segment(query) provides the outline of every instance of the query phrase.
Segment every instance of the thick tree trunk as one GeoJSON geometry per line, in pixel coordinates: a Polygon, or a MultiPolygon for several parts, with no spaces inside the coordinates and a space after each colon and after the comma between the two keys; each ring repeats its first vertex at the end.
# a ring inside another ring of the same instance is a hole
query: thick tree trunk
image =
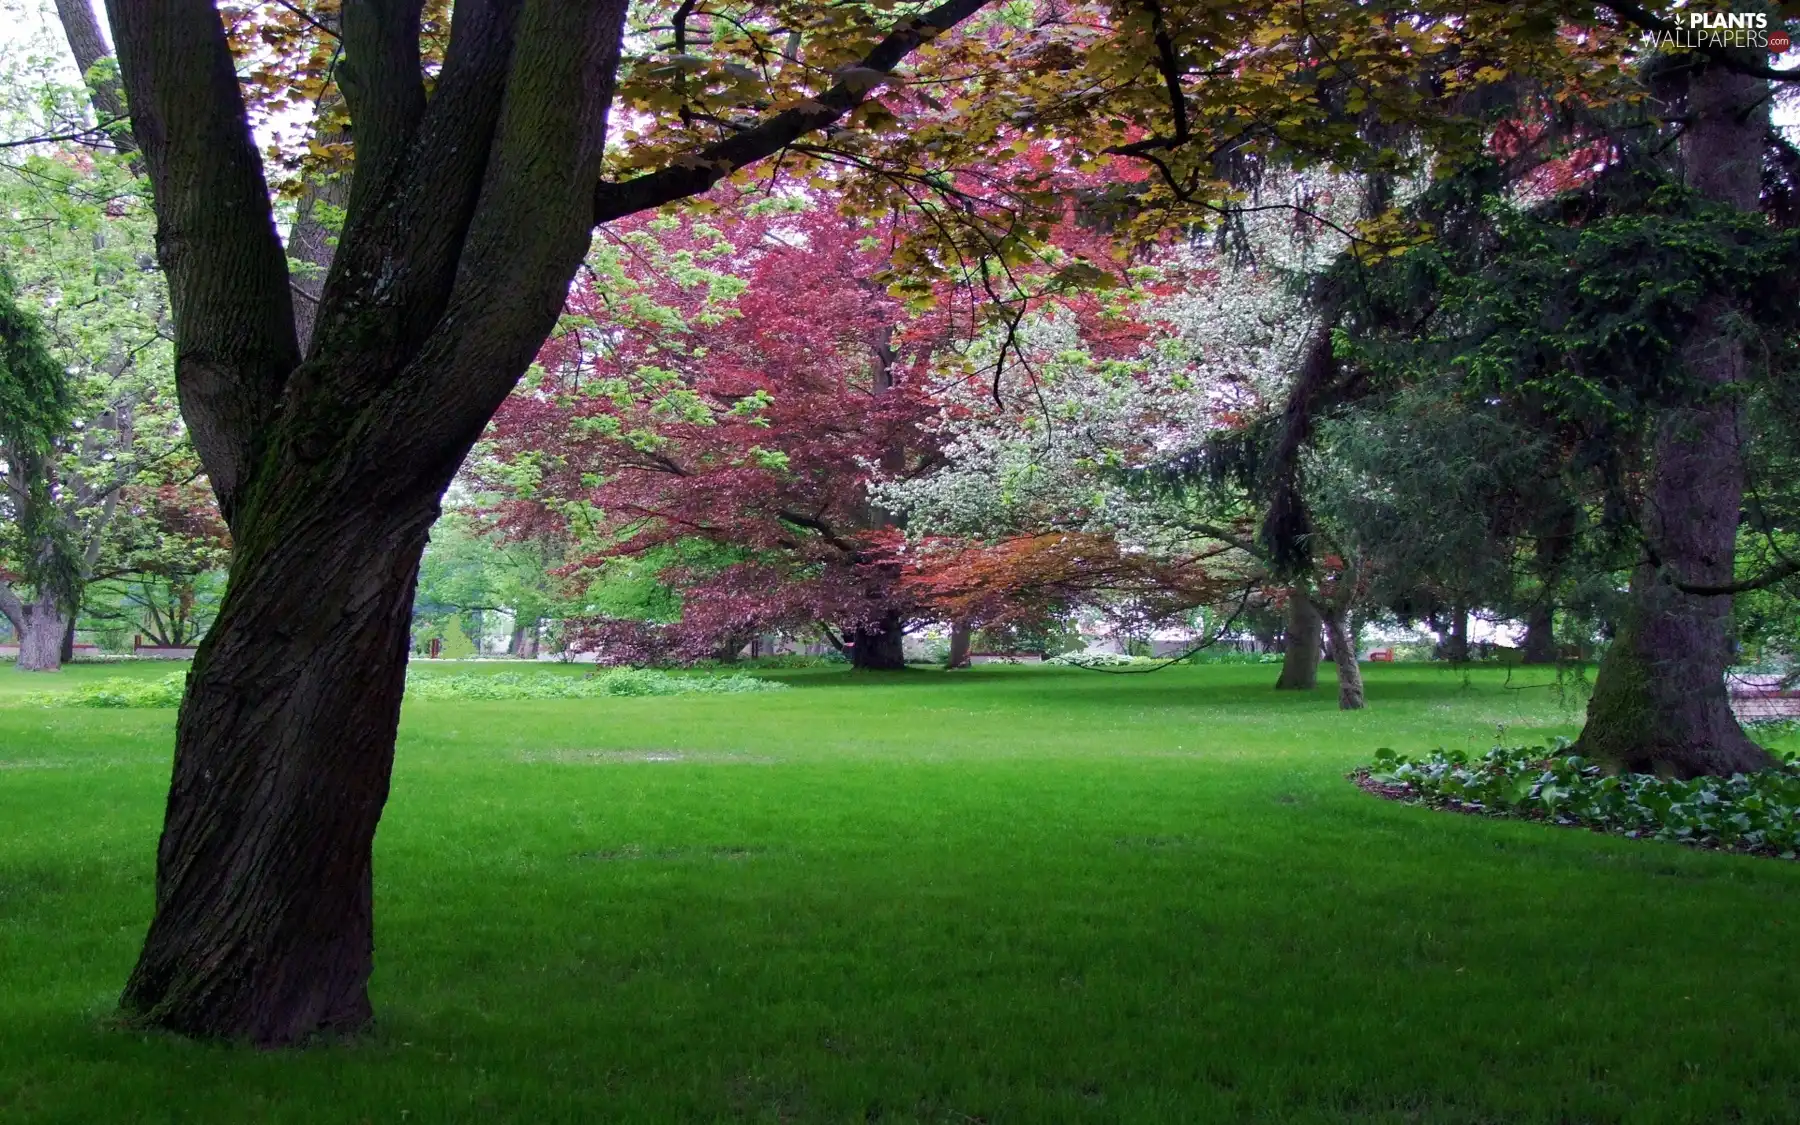
{"type": "Polygon", "coordinates": [[[1316,687],[1318,668],[1321,660],[1322,620],[1319,610],[1305,587],[1296,586],[1290,589],[1288,597],[1288,613],[1283,664],[1275,688],[1279,690],[1310,690],[1316,687]]]}
{"type": "Polygon", "coordinates": [[[1351,627],[1346,613],[1339,610],[1328,610],[1321,614],[1337,675],[1340,710],[1362,709],[1365,705],[1364,690],[1355,643],[1354,631],[1351,627]]]}
{"type": "Polygon", "coordinates": [[[966,621],[952,622],[950,634],[950,644],[946,667],[952,670],[967,668],[972,663],[970,658],[972,637],[972,629],[966,621]]]}
{"type": "MultiPolygon", "coordinates": [[[[178,725],[174,771],[158,859],[155,920],[121,1002],[145,1026],[278,1045],[365,1022],[371,957],[371,844],[389,782],[419,558],[443,488],[552,329],[596,225],[689,196],[853,112],[871,87],[858,76],[837,79],[805,110],[785,109],[660,171],[603,182],[608,114],[627,21],[624,0],[457,5],[457,28],[427,97],[417,4],[358,4],[340,28],[342,87],[354,122],[355,170],[347,215],[303,356],[297,339],[293,286],[226,33],[213,4],[107,0],[133,124],[155,199],[159,257],[169,281],[181,412],[236,544],[224,606],[197,655],[178,725]]],[[[866,56],[864,69],[886,74],[917,46],[981,10],[983,0],[952,0],[899,26],[866,56]]]]}
{"type": "Polygon", "coordinates": [[[887,671],[904,669],[903,635],[903,624],[898,613],[890,611],[879,620],[850,632],[852,666],[857,669],[887,671]]]}
{"type": "Polygon", "coordinates": [[[1554,633],[1554,606],[1546,600],[1533,607],[1527,619],[1527,628],[1522,657],[1523,663],[1530,665],[1552,664],[1556,661],[1557,650],[1554,633]]]}
{"type": "Polygon", "coordinates": [[[14,667],[20,671],[51,672],[59,671],[63,662],[62,650],[69,620],[64,616],[51,593],[46,591],[39,594],[31,601],[18,604],[14,610],[18,619],[14,622],[21,650],[14,667]]]}
{"type": "Polygon", "coordinates": [[[414,585],[436,502],[389,510],[340,502],[298,512],[238,543],[224,605],[196,656],[177,730],[177,753],[157,862],[155,918],[121,1003],[145,1023],[195,1036],[241,1038],[263,1045],[294,1044],[317,1034],[360,1027],[371,1014],[366,991],[373,954],[371,847],[388,788],[405,676],[414,585]]]}
{"type": "MultiPolygon", "coordinates": [[[[1737,313],[1727,295],[1708,297],[1699,327],[1684,347],[1683,360],[1692,379],[1716,392],[1666,412],[1657,427],[1642,525],[1654,562],[1641,565],[1633,574],[1627,612],[1599,668],[1577,749],[1584,755],[1631,770],[1687,777],[1752,771],[1772,765],[1773,758],[1747,736],[1730,708],[1724,674],[1731,656],[1730,597],[1684,593],[1676,584],[1713,586],[1732,582],[1744,476],[1738,398],[1730,388],[1745,377],[1746,355],[1733,323],[1737,313]]],[[[1767,82],[1734,75],[1715,65],[1691,81],[1683,156],[1690,184],[1710,198],[1753,212],[1758,204],[1768,93],[1767,82]]]]}

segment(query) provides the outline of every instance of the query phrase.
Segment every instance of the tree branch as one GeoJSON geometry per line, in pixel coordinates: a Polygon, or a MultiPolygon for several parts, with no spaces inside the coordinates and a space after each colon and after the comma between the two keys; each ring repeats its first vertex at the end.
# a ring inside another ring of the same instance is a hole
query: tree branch
{"type": "Polygon", "coordinates": [[[677,160],[667,168],[620,182],[603,182],[595,189],[593,221],[596,225],[704,192],[738,169],[776,153],[799,138],[834,123],[854,110],[909,53],[983,9],[991,0],[950,0],[895,27],[859,64],[844,71],[832,87],[809,102],[778,113],[759,124],[677,160]]]}
{"type": "Polygon", "coordinates": [[[1699,596],[1731,596],[1766,589],[1800,573],[1800,560],[1789,559],[1772,568],[1757,578],[1721,585],[1696,584],[1674,581],[1675,588],[1687,594],[1699,596]]]}
{"type": "Polygon", "coordinates": [[[182,411],[229,523],[236,515],[236,501],[257,457],[259,439],[298,356],[285,252],[278,237],[260,156],[250,133],[234,63],[218,13],[208,0],[107,0],[137,142],[143,152],[158,207],[158,256],[168,277],[176,338],[176,372],[182,411]]]}

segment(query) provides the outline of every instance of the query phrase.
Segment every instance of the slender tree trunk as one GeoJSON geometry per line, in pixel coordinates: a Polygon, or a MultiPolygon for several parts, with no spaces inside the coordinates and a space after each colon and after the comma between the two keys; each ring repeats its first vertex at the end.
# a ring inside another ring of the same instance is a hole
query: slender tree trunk
{"type": "Polygon", "coordinates": [[[508,645],[508,654],[516,658],[524,657],[525,641],[525,625],[516,619],[511,638],[508,645]]]}
{"type": "Polygon", "coordinates": [[[904,633],[902,619],[897,611],[890,611],[879,620],[851,631],[849,639],[853,641],[851,648],[851,661],[854,668],[865,670],[893,671],[904,669],[903,637],[904,633]]]}
{"type": "MultiPolygon", "coordinates": [[[[1739,399],[1729,389],[1744,378],[1746,358],[1733,326],[1736,313],[1727,296],[1708,297],[1701,326],[1683,348],[1690,376],[1718,392],[1666,413],[1657,427],[1643,519],[1646,541],[1656,561],[1635,569],[1625,616],[1599,667],[1578,749],[1584,755],[1632,770],[1687,777],[1752,771],[1772,765],[1772,757],[1747,736],[1730,708],[1724,674],[1730,660],[1730,597],[1687,594],[1675,584],[1726,585],[1733,580],[1736,536],[1744,481],[1744,460],[1739,431],[1739,399]]],[[[1757,208],[1767,108],[1767,82],[1733,75],[1716,65],[1691,81],[1683,156],[1690,183],[1709,197],[1751,212],[1757,208]]]]}
{"type": "Polygon", "coordinates": [[[1329,609],[1321,614],[1337,675],[1340,710],[1356,710],[1365,707],[1364,688],[1356,652],[1354,633],[1345,611],[1329,609]]]}
{"type": "Polygon", "coordinates": [[[1533,607],[1527,619],[1527,630],[1523,648],[1523,663],[1530,665],[1552,664],[1556,661],[1556,645],[1554,633],[1555,618],[1554,606],[1546,600],[1533,607]]]}
{"type": "Polygon", "coordinates": [[[73,662],[75,639],[76,641],[76,616],[72,614],[67,618],[59,649],[61,663],[73,662]]]}
{"type": "Polygon", "coordinates": [[[1275,687],[1279,690],[1311,690],[1316,687],[1318,669],[1321,659],[1322,617],[1306,586],[1291,587],[1288,596],[1288,614],[1283,665],[1275,687]]]}
{"type": "Polygon", "coordinates": [[[138,148],[126,121],[124,93],[116,75],[105,77],[91,73],[96,64],[111,57],[90,0],[55,0],[58,16],[71,52],[88,88],[91,101],[101,123],[112,122],[114,126],[108,131],[113,144],[125,153],[133,153],[138,148]]]}
{"type": "Polygon", "coordinates": [[[371,846],[388,787],[404,682],[414,586],[436,501],[395,508],[322,500],[239,540],[222,611],[197,652],[177,730],[178,750],[158,855],[155,918],[123,996],[124,1008],[156,1026],[195,1036],[240,1038],[271,1045],[298,1043],[317,1033],[358,1028],[371,1014],[366,991],[373,954],[371,846]]]}
{"type": "Polygon", "coordinates": [[[970,658],[972,637],[972,630],[967,621],[956,621],[951,624],[949,653],[946,668],[953,670],[967,668],[972,663],[970,658]]]}

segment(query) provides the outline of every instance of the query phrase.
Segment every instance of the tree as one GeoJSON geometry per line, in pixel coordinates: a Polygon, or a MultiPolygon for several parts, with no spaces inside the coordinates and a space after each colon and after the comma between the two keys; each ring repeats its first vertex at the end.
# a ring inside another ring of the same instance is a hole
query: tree
{"type": "Polygon", "coordinates": [[[0,573],[0,610],[20,640],[19,669],[30,670],[55,669],[75,582],[67,564],[66,552],[57,551],[58,515],[43,464],[50,459],[54,442],[65,428],[70,396],[63,368],[51,354],[36,316],[18,304],[10,277],[0,273],[0,452],[5,455],[4,492],[0,492],[0,513],[10,516],[0,543],[17,560],[15,573],[0,573]],[[20,597],[13,586],[20,579],[36,589],[29,602],[20,597]]]}
{"type": "MultiPolygon", "coordinates": [[[[1772,757],[1745,733],[1730,707],[1723,675],[1731,660],[1728,626],[1746,469],[1738,391],[1752,375],[1741,325],[1749,299],[1731,285],[1712,288],[1692,313],[1691,329],[1680,345],[1679,360],[1695,392],[1657,412],[1641,525],[1648,557],[1632,573],[1630,603],[1615,639],[1602,660],[1578,748],[1590,757],[1639,769],[1659,769],[1686,776],[1756,770],[1772,763],[1772,757]]],[[[1715,65],[1695,65],[1686,85],[1687,127],[1681,139],[1681,170],[1686,183],[1704,203],[1749,217],[1757,214],[1768,125],[1768,82],[1715,65]]]]}
{"type": "MultiPolygon", "coordinates": [[[[1681,108],[1681,125],[1573,105],[1565,119],[1578,124],[1565,146],[1606,142],[1593,170],[1531,206],[1518,199],[1516,162],[1487,159],[1444,178],[1423,201],[1443,235],[1404,262],[1366,274],[1402,297],[1347,327],[1345,349],[1360,366],[1364,340],[1399,345],[1402,378],[1457,373],[1466,405],[1499,406],[1544,431],[1589,525],[1591,557],[1602,569],[1629,573],[1630,590],[1597,678],[1579,747],[1587,754],[1622,767],[1688,776],[1759,769],[1770,757],[1745,734],[1730,711],[1724,674],[1730,659],[1730,596],[1789,574],[1782,564],[1739,582],[1735,573],[1748,463],[1768,460],[1761,445],[1792,446],[1791,413],[1771,405],[1792,400],[1795,365],[1792,346],[1795,305],[1784,266],[1795,236],[1761,215],[1765,171],[1781,176],[1781,144],[1767,129],[1767,73],[1753,60],[1703,53],[1645,59],[1640,73],[1658,97],[1681,108]]],[[[1569,513],[1565,491],[1541,506],[1552,528],[1569,513]]],[[[1757,500],[1752,523],[1773,544],[1767,504],[1757,500]]]]}
{"type": "MultiPolygon", "coordinates": [[[[365,1022],[373,934],[369,849],[388,787],[418,561],[440,497],[471,445],[551,330],[594,226],[696,194],[766,155],[811,166],[832,158],[859,170],[846,194],[874,210],[938,180],[945,167],[976,167],[1009,128],[1055,133],[1070,163],[1092,163],[1108,148],[1155,162],[1168,199],[1195,204],[1221,185],[1215,153],[1246,159],[1245,111],[1262,122],[1249,147],[1345,136],[1317,130],[1320,106],[1355,93],[1369,112],[1419,113],[1436,105],[1414,72],[1464,69],[1471,34],[1534,51],[1543,35],[1510,22],[1517,5],[1452,5],[1414,21],[1362,3],[1193,4],[1181,9],[1010,12],[968,35],[946,34],[985,7],[982,0],[911,9],[883,29],[861,5],[803,6],[718,15],[652,4],[629,40],[651,54],[622,72],[628,12],[624,1],[464,0],[455,7],[441,67],[421,67],[422,5],[391,0],[348,0],[342,12],[340,82],[356,148],[345,220],[304,351],[295,326],[291,277],[224,27],[202,0],[108,0],[123,82],[159,219],[159,254],[169,279],[182,410],[235,543],[227,595],[188,680],[158,868],[155,917],[122,1001],[146,1025],[281,1044],[365,1022]],[[978,102],[911,92],[870,96],[926,42],[929,64],[981,89],[978,102]],[[620,123],[625,149],[608,169],[605,142],[615,91],[642,117],[620,123]]],[[[922,275],[951,268],[961,246],[999,263],[1028,259],[1040,223],[1028,193],[986,212],[962,196],[933,211],[943,242],[897,251],[896,266],[922,275]]]]}
{"type": "Polygon", "coordinates": [[[355,170],[344,226],[305,353],[296,338],[289,273],[224,30],[211,6],[193,0],[112,0],[108,7],[137,138],[152,186],[174,317],[182,408],[235,543],[227,596],[194,665],[177,728],[176,762],[157,868],[156,914],[122,1002],[143,1023],[190,1034],[237,1036],[276,1045],[364,1023],[373,944],[370,846],[388,787],[418,561],[442,493],[472,443],[551,330],[594,225],[698,192],[737,169],[851,113],[902,58],[982,6],[962,0],[908,16],[871,44],[858,67],[806,100],[660,170],[603,181],[603,148],[625,30],[625,4],[463,3],[429,97],[420,63],[420,6],[371,1],[344,5],[342,84],[356,139],[355,170]]]}
{"type": "Polygon", "coordinates": [[[21,670],[55,670],[66,657],[86,584],[113,561],[102,557],[119,511],[120,491],[183,449],[172,391],[171,355],[160,332],[166,301],[160,275],[146,266],[150,256],[149,216],[132,202],[129,161],[111,150],[111,133],[87,125],[85,91],[67,84],[66,71],[35,51],[7,51],[8,83],[1,116],[15,156],[0,174],[0,204],[13,219],[0,236],[15,286],[13,296],[20,316],[43,323],[35,334],[64,374],[59,427],[29,440],[0,438],[0,454],[7,462],[9,532],[0,545],[0,562],[28,579],[30,593],[1,593],[21,639],[21,670]]]}
{"type": "Polygon", "coordinates": [[[543,375],[509,399],[495,418],[488,446],[499,460],[477,463],[476,475],[492,488],[516,479],[526,486],[507,523],[535,535],[548,520],[559,536],[579,532],[589,545],[586,566],[679,545],[662,577],[684,593],[680,619],[661,627],[587,629],[580,635],[612,645],[602,658],[621,659],[658,640],[666,659],[729,658],[759,633],[823,627],[839,635],[859,669],[902,668],[901,637],[916,609],[881,551],[878,533],[894,518],[871,501],[864,483],[876,471],[904,472],[931,452],[920,424],[930,409],[917,380],[938,335],[872,281],[894,232],[810,201],[714,192],[709,213],[614,223],[571,295],[562,330],[539,354],[543,375]],[[690,548],[709,544],[704,560],[690,548]]]}

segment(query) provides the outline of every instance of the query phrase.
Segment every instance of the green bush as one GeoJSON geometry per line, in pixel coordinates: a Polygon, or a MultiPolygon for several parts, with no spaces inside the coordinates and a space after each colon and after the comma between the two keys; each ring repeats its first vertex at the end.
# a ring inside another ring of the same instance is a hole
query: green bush
{"type": "Polygon", "coordinates": [[[1800,852],[1800,764],[1792,754],[1778,767],[1753,774],[1676,780],[1644,774],[1615,774],[1569,751],[1566,739],[1549,746],[1496,747],[1476,759],[1460,751],[1442,749],[1414,759],[1383,747],[1358,778],[1384,794],[1457,811],[1534,819],[1645,838],[1795,859],[1800,852]]]}

